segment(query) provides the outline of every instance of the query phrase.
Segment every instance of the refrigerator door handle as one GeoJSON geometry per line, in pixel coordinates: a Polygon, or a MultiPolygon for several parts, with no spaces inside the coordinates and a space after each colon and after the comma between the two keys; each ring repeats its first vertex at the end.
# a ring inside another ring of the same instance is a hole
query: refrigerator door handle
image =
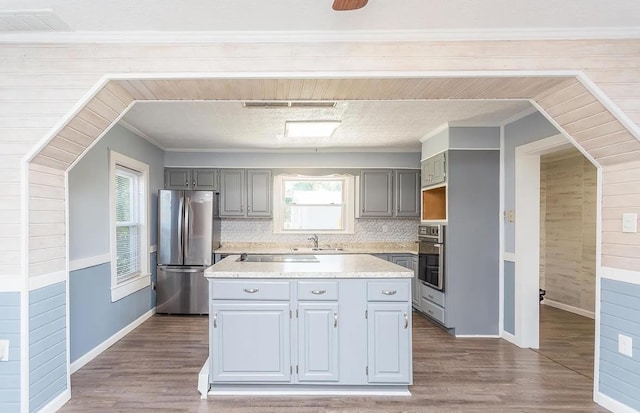
{"type": "Polygon", "coordinates": [[[190,226],[191,203],[189,197],[185,195],[185,221],[183,231],[183,236],[184,252],[185,264],[187,258],[189,255],[189,248],[190,226]]]}
{"type": "Polygon", "coordinates": [[[178,230],[176,236],[177,234],[178,240],[177,244],[178,250],[178,256],[181,257],[183,256],[183,251],[182,246],[183,240],[182,235],[183,221],[184,201],[184,197],[181,197],[180,200],[179,204],[178,219],[178,227],[177,225],[178,230]]]}

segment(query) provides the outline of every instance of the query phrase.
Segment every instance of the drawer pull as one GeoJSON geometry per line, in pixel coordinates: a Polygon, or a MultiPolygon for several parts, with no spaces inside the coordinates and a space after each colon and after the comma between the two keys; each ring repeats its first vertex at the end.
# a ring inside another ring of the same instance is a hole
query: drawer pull
{"type": "Polygon", "coordinates": [[[334,312],[334,328],[336,328],[338,323],[338,317],[337,312],[334,312]]]}
{"type": "Polygon", "coordinates": [[[255,288],[246,288],[243,290],[247,293],[255,293],[259,291],[259,289],[255,288]]]}
{"type": "Polygon", "coordinates": [[[326,290],[311,290],[311,293],[316,295],[320,295],[326,293],[326,290]]]}
{"type": "Polygon", "coordinates": [[[427,297],[432,300],[434,299],[433,295],[429,294],[428,293],[427,297]]]}
{"type": "Polygon", "coordinates": [[[404,316],[405,323],[404,328],[407,329],[408,327],[408,315],[405,311],[404,316]]]}
{"type": "Polygon", "coordinates": [[[430,309],[427,310],[428,313],[433,315],[433,311],[430,309]]]}
{"type": "Polygon", "coordinates": [[[394,295],[397,293],[397,290],[381,290],[382,294],[387,295],[389,296],[394,295]]]}

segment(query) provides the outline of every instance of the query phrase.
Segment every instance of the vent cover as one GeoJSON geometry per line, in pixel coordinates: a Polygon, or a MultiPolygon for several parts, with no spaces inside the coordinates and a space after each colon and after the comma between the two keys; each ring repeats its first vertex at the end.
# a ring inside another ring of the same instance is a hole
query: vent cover
{"type": "Polygon", "coordinates": [[[244,108],[261,108],[265,109],[282,108],[335,108],[337,103],[338,102],[332,101],[246,101],[242,103],[244,108]]]}

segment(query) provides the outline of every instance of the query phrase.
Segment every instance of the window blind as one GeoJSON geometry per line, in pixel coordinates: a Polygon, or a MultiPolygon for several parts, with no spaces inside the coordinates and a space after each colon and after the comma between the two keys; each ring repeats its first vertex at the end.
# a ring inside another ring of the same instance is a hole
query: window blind
{"type": "Polygon", "coordinates": [[[140,200],[138,188],[140,175],[135,172],[123,167],[116,166],[115,186],[116,200],[115,204],[116,224],[116,256],[117,278],[122,279],[136,275],[140,273],[140,239],[139,204],[140,200]]]}

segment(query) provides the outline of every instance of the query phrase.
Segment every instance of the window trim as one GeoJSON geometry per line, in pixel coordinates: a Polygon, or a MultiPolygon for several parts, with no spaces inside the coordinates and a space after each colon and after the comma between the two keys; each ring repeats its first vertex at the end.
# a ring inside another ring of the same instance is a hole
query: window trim
{"type": "Polygon", "coordinates": [[[274,176],[273,195],[273,234],[280,234],[355,234],[355,178],[353,175],[341,174],[317,176],[297,175],[291,175],[284,174],[274,176]],[[343,180],[344,202],[344,229],[340,230],[322,230],[318,229],[290,230],[284,229],[284,204],[283,200],[285,180],[339,180],[343,180]]]}
{"type": "Polygon", "coordinates": [[[149,169],[148,165],[113,150],[109,150],[109,208],[111,283],[111,302],[117,301],[150,285],[151,281],[150,271],[149,242],[150,238],[149,213],[150,198],[149,169]],[[131,170],[140,174],[138,191],[140,195],[139,209],[140,241],[139,249],[140,259],[140,274],[118,281],[117,273],[116,222],[116,187],[115,183],[116,171],[118,166],[131,170]]]}

